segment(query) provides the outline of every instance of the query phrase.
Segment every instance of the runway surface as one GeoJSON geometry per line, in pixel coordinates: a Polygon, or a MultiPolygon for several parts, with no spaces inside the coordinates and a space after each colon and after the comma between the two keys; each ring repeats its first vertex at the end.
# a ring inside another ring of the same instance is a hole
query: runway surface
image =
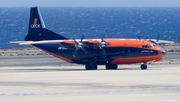
{"type": "MultiPolygon", "coordinates": [[[[7,66],[16,66],[25,67],[40,66],[77,66],[77,64],[68,63],[55,57],[48,55],[50,56],[12,56],[4,57],[0,57],[0,67],[7,66]]],[[[167,53],[167,54],[163,60],[164,61],[180,61],[180,52],[175,53],[175,52],[173,53],[167,53]]]]}
{"type": "MultiPolygon", "coordinates": [[[[148,70],[140,70],[140,65],[119,65],[117,70],[105,70],[104,66],[99,66],[98,70],[85,70],[83,65],[77,65],[71,66],[65,62],[50,56],[38,56],[36,57],[1,57],[1,65],[3,64],[5,65],[0,67],[0,101],[56,101],[119,101],[180,101],[180,64],[174,64],[148,65],[148,70]],[[7,61],[7,63],[3,63],[3,61],[7,61]]],[[[180,53],[172,53],[168,54],[164,61],[178,61],[180,53]]]]}
{"type": "Polygon", "coordinates": [[[90,70],[88,71],[83,69],[82,70],[83,66],[60,66],[32,67],[24,67],[4,68],[0,68],[0,101],[42,101],[40,100],[47,101],[121,101],[180,101],[180,69],[179,64],[169,64],[167,65],[149,65],[149,68],[146,70],[140,70],[139,65],[120,65],[118,70],[105,70],[103,66],[96,70],[90,70]]]}

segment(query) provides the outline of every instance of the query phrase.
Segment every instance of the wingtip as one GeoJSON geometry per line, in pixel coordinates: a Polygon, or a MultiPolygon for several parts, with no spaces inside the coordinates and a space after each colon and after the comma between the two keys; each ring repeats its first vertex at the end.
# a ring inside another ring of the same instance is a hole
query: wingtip
{"type": "Polygon", "coordinates": [[[17,44],[13,44],[16,45],[20,45],[20,43],[15,43],[17,44]]]}

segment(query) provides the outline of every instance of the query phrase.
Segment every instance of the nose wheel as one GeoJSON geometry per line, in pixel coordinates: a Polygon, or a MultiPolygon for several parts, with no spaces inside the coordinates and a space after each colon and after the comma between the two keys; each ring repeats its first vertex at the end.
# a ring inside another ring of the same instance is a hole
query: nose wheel
{"type": "Polygon", "coordinates": [[[145,62],[144,64],[143,64],[140,66],[141,70],[146,70],[147,68],[147,66],[145,62]]]}

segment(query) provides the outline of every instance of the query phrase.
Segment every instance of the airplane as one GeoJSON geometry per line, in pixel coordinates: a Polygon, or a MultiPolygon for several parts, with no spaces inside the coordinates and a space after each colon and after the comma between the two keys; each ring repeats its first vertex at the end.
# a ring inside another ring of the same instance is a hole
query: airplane
{"type": "Polygon", "coordinates": [[[42,17],[38,7],[32,7],[30,11],[29,28],[28,33],[24,40],[25,41],[21,41],[9,42],[10,43],[15,43],[15,45],[27,45],[32,46],[52,55],[67,62],[72,63],[80,64],[84,64],[86,70],[97,70],[98,66],[96,65],[105,65],[106,69],[116,69],[118,68],[118,64],[127,64],[144,63],[139,67],[143,70],[147,70],[147,62],[156,61],[161,61],[164,57],[166,55],[166,51],[158,45],[157,44],[161,43],[157,40],[152,42],[152,40],[149,41],[145,39],[129,39],[111,38],[103,39],[105,38],[93,39],[84,39],[85,35],[82,36],[81,39],[76,39],[73,37],[69,39],[50,30],[46,28],[42,17]]]}

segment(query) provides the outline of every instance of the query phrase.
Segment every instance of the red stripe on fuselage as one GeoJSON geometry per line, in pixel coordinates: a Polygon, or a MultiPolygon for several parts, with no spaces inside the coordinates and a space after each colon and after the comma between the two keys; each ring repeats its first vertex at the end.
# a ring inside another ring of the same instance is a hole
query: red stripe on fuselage
{"type": "Polygon", "coordinates": [[[140,57],[124,58],[119,58],[115,59],[110,63],[113,64],[127,64],[138,63],[142,63],[140,62],[145,63],[151,61],[160,61],[164,58],[163,57],[162,55],[158,55],[154,56],[150,56],[140,57]]]}
{"type": "Polygon", "coordinates": [[[32,44],[32,46],[41,50],[45,52],[58,58],[70,63],[73,63],[73,61],[69,59],[63,57],[55,54],[42,49],[34,46],[32,44]]]}

